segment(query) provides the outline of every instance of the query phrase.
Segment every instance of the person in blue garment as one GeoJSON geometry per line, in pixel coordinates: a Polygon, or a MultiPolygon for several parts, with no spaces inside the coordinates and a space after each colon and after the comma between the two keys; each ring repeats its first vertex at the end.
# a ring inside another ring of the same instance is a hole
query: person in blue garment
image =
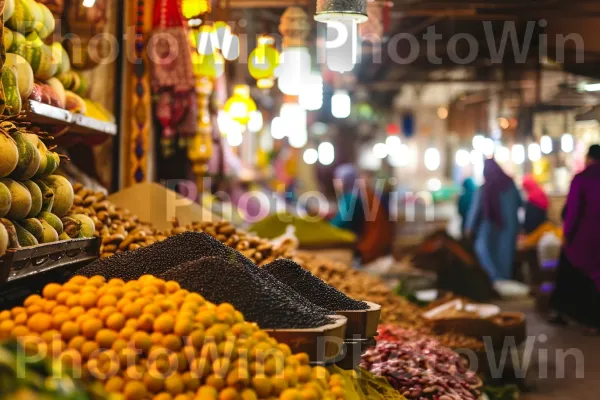
{"type": "Polygon", "coordinates": [[[518,211],[522,204],[521,196],[513,180],[502,169],[494,159],[487,159],[484,165],[484,176],[485,182],[475,196],[468,218],[466,230],[468,236],[473,238],[475,250],[480,262],[488,273],[492,281],[503,280],[509,280],[513,278],[513,263],[515,256],[517,239],[520,228],[518,216],[518,211]]]}
{"type": "Polygon", "coordinates": [[[334,174],[334,181],[337,197],[338,211],[331,221],[331,225],[354,232],[357,236],[361,235],[363,230],[365,217],[358,183],[358,173],[355,167],[350,164],[342,164],[335,169],[334,174]]]}
{"type": "Polygon", "coordinates": [[[458,211],[460,216],[462,220],[461,225],[461,233],[464,237],[465,235],[468,216],[476,193],[478,188],[473,178],[469,177],[463,181],[463,190],[459,198],[458,203],[458,211]]]}

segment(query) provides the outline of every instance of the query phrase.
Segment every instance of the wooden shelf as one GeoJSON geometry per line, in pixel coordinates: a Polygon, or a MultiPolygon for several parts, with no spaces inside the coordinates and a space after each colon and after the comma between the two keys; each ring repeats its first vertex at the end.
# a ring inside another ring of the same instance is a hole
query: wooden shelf
{"type": "Polygon", "coordinates": [[[67,132],[80,135],[99,136],[117,136],[117,128],[116,124],[99,120],[85,116],[86,115],[72,113],[66,110],[32,100],[27,100],[24,105],[25,113],[24,120],[33,123],[31,124],[50,125],[60,128],[66,129],[67,132]]]}

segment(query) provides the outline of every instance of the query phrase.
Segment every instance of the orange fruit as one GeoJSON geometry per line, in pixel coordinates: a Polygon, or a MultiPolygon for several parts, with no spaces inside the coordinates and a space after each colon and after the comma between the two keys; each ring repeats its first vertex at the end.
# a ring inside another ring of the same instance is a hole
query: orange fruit
{"type": "Polygon", "coordinates": [[[68,341],[76,337],[79,333],[79,328],[78,324],[72,321],[65,321],[61,326],[61,335],[63,339],[63,340],[68,341]]]}
{"type": "Polygon", "coordinates": [[[89,309],[95,307],[98,301],[98,297],[95,293],[91,292],[85,292],[87,293],[82,293],[80,299],[80,305],[86,309],[89,309]]]}
{"type": "Polygon", "coordinates": [[[98,317],[106,323],[107,319],[112,315],[118,312],[117,308],[113,306],[106,306],[108,307],[101,308],[98,317]]]}
{"type": "Polygon", "coordinates": [[[120,352],[128,346],[127,341],[119,337],[113,342],[112,349],[113,350],[118,353],[120,352]]]}
{"type": "Polygon", "coordinates": [[[109,280],[108,283],[109,286],[121,286],[125,285],[125,283],[122,279],[118,278],[113,278],[109,280]]]}
{"type": "Polygon", "coordinates": [[[187,336],[192,333],[193,328],[193,324],[191,321],[183,319],[177,319],[173,330],[175,334],[176,334],[183,337],[183,336],[187,336]]]}
{"type": "Polygon", "coordinates": [[[68,343],[67,347],[76,350],[80,351],[83,345],[86,341],[84,337],[82,336],[74,336],[68,343]]]}
{"type": "Polygon", "coordinates": [[[126,305],[125,305],[123,309],[123,314],[128,318],[137,318],[141,315],[143,306],[142,308],[140,305],[134,303],[130,303],[126,305]]]}
{"type": "Polygon", "coordinates": [[[97,318],[90,318],[85,320],[81,324],[81,331],[84,336],[89,339],[94,339],[99,330],[103,328],[103,324],[101,320],[97,318]]]}
{"type": "Polygon", "coordinates": [[[149,334],[145,332],[138,331],[133,334],[131,338],[136,349],[138,349],[144,351],[148,351],[150,348],[152,344],[149,334]]]}
{"type": "Polygon", "coordinates": [[[70,282],[79,285],[85,285],[88,281],[88,277],[78,275],[73,277],[68,281],[70,282]]]}
{"type": "Polygon", "coordinates": [[[56,296],[56,300],[58,304],[66,304],[67,300],[71,295],[71,293],[67,291],[60,291],[56,296]]]}
{"type": "Polygon", "coordinates": [[[218,399],[221,400],[240,400],[240,396],[236,389],[228,387],[223,390],[219,393],[218,399]]]}
{"type": "Polygon", "coordinates": [[[84,308],[80,306],[76,306],[76,307],[71,308],[68,312],[70,319],[75,319],[75,320],[82,315],[86,314],[85,313],[85,309],[84,308]]]}
{"type": "Polygon", "coordinates": [[[104,387],[107,392],[112,393],[119,393],[122,389],[124,386],[124,379],[118,376],[114,376],[110,378],[109,378],[104,387]]]}
{"type": "Polygon", "coordinates": [[[178,352],[182,347],[182,341],[180,337],[172,334],[167,334],[169,335],[165,335],[161,342],[161,345],[170,350],[174,352],[178,352]]]}
{"type": "Polygon", "coordinates": [[[218,392],[214,387],[206,385],[207,386],[202,386],[198,391],[195,398],[197,400],[218,400],[218,392]]]}
{"type": "Polygon", "coordinates": [[[115,331],[108,329],[101,329],[96,333],[95,339],[99,346],[103,349],[108,349],[112,348],[113,343],[118,339],[118,335],[115,331]]]}
{"type": "Polygon", "coordinates": [[[81,354],[83,359],[86,360],[88,359],[99,350],[99,348],[98,344],[92,341],[87,341],[82,344],[80,351],[81,354]]]}
{"type": "Polygon", "coordinates": [[[159,345],[164,337],[164,336],[162,333],[158,332],[154,332],[150,334],[150,337],[153,345],[159,345]]]}
{"type": "Polygon", "coordinates": [[[55,299],[61,290],[62,289],[61,285],[54,283],[50,283],[43,288],[42,293],[43,297],[50,300],[55,299]]]}
{"type": "Polygon", "coordinates": [[[117,302],[117,298],[113,295],[112,295],[107,294],[100,297],[97,302],[97,306],[98,308],[102,308],[112,306],[116,306],[117,302]]]}
{"type": "Polygon", "coordinates": [[[135,328],[131,327],[124,327],[119,331],[119,335],[122,339],[127,340],[127,341],[131,339],[133,335],[136,331],[135,328]]]}
{"type": "Polygon", "coordinates": [[[43,303],[43,312],[50,314],[52,314],[58,303],[54,300],[48,300],[43,303]]]}
{"type": "Polygon", "coordinates": [[[125,400],[139,400],[144,399],[147,395],[146,389],[142,383],[138,381],[130,381],[126,383],[123,393],[125,400]]]}
{"type": "Polygon", "coordinates": [[[26,327],[22,325],[18,326],[15,326],[12,330],[10,334],[11,337],[17,338],[29,335],[30,333],[29,329],[26,327]]]}
{"type": "Polygon", "coordinates": [[[172,315],[162,313],[156,318],[153,325],[154,331],[167,334],[172,332],[174,327],[175,321],[172,315]]]}
{"type": "Polygon", "coordinates": [[[29,295],[31,296],[27,297],[23,304],[24,307],[28,307],[35,304],[39,304],[43,301],[42,300],[41,296],[37,295],[29,295]]]}
{"type": "Polygon", "coordinates": [[[1,322],[0,323],[0,334],[3,334],[8,335],[14,329],[15,325],[14,321],[8,319],[1,322]]]}
{"type": "Polygon", "coordinates": [[[80,305],[80,295],[76,294],[71,294],[67,299],[65,305],[71,308],[80,305]]]}
{"type": "Polygon", "coordinates": [[[37,313],[31,317],[27,322],[27,326],[29,330],[35,332],[42,333],[52,328],[52,316],[48,314],[42,313],[37,313]]]}
{"type": "Polygon", "coordinates": [[[176,372],[170,376],[164,381],[165,390],[172,395],[176,395],[180,394],[184,392],[185,388],[183,381],[180,376],[176,372]]]}
{"type": "Polygon", "coordinates": [[[164,387],[164,379],[157,374],[151,373],[145,373],[143,378],[143,382],[147,390],[153,393],[159,393],[164,387]]]}
{"type": "Polygon", "coordinates": [[[125,325],[125,316],[122,314],[117,312],[111,315],[106,318],[106,326],[111,329],[118,331],[122,329],[125,325]]]}
{"type": "Polygon", "coordinates": [[[92,285],[98,287],[103,286],[106,281],[106,279],[102,276],[96,275],[98,276],[94,276],[88,279],[87,282],[88,285],[92,285]]]}
{"type": "Polygon", "coordinates": [[[8,310],[3,310],[5,311],[0,311],[0,322],[11,318],[11,312],[8,310]]]}
{"type": "Polygon", "coordinates": [[[27,314],[26,309],[23,307],[14,307],[11,311],[13,318],[20,314],[27,314]]]}
{"type": "Polygon", "coordinates": [[[137,329],[142,330],[147,332],[151,332],[153,327],[154,320],[154,316],[150,314],[143,314],[138,318],[137,323],[137,329]]]}
{"type": "Polygon", "coordinates": [[[167,281],[165,284],[165,289],[167,293],[174,293],[181,289],[179,283],[175,281],[167,281]]]}

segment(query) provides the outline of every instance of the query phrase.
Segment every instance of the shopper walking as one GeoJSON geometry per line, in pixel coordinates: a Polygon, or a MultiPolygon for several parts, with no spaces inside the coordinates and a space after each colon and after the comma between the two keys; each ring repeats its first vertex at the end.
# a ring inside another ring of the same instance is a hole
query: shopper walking
{"type": "Polygon", "coordinates": [[[564,248],[559,267],[556,285],[551,301],[552,308],[559,313],[566,315],[587,326],[597,331],[600,327],[600,314],[598,310],[600,306],[600,259],[597,252],[600,247],[600,145],[592,145],[587,157],[585,170],[573,178],[567,201],[564,218],[564,248]]]}
{"type": "Polygon", "coordinates": [[[461,234],[465,237],[468,216],[475,196],[478,188],[473,178],[469,177],[464,180],[462,185],[463,189],[458,201],[458,211],[462,221],[461,224],[461,234]]]}
{"type": "Polygon", "coordinates": [[[334,174],[334,183],[336,190],[338,210],[336,214],[331,221],[331,224],[340,228],[352,231],[358,236],[362,233],[364,224],[364,211],[360,195],[360,186],[358,180],[358,173],[355,167],[351,164],[342,164],[335,169],[334,174]]]}
{"type": "Polygon", "coordinates": [[[535,180],[532,176],[526,176],[523,180],[523,188],[527,196],[527,199],[524,206],[525,210],[525,217],[523,227],[524,233],[528,235],[535,231],[548,220],[548,216],[549,200],[547,195],[539,184],[535,180]]]}
{"type": "Polygon", "coordinates": [[[478,191],[470,211],[466,228],[468,236],[474,238],[475,251],[483,267],[488,273],[493,281],[513,279],[513,262],[515,257],[517,236],[520,228],[518,217],[518,211],[522,203],[520,194],[514,182],[493,159],[487,159],[484,165],[484,175],[485,183],[478,191]]]}

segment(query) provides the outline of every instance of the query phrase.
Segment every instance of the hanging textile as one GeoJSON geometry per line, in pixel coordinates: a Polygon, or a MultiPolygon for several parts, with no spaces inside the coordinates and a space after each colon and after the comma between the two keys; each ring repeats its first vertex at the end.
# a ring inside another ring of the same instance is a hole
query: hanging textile
{"type": "Polygon", "coordinates": [[[197,106],[190,45],[188,37],[187,23],[182,14],[180,0],[155,0],[152,37],[150,41],[149,51],[152,68],[152,84],[153,92],[159,96],[156,106],[156,113],[162,128],[162,138],[170,140],[178,136],[183,137],[193,136],[196,132],[197,106]]]}

